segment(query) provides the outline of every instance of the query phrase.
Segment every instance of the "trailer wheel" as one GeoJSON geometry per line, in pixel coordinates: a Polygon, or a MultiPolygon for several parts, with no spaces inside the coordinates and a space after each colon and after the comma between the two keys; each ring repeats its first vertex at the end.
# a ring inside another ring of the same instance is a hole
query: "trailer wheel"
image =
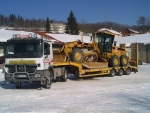
{"type": "Polygon", "coordinates": [[[120,65],[123,66],[127,66],[128,64],[128,57],[126,55],[122,55],[120,58],[120,65]]]}
{"type": "Polygon", "coordinates": [[[127,68],[125,72],[125,75],[130,75],[131,73],[131,69],[129,68],[127,68]]]}
{"type": "Polygon", "coordinates": [[[110,61],[110,65],[113,67],[118,67],[120,64],[120,58],[116,55],[115,55],[111,57],[110,61]]]}
{"type": "Polygon", "coordinates": [[[114,77],[116,74],[116,73],[115,69],[111,69],[110,73],[109,74],[110,77],[114,77]]]}
{"type": "Polygon", "coordinates": [[[78,48],[74,48],[72,52],[71,53],[71,59],[76,62],[83,62],[84,58],[84,54],[82,50],[78,48]]]}
{"type": "Polygon", "coordinates": [[[122,76],[124,72],[124,71],[121,67],[118,72],[118,76],[122,76]]]}
{"type": "Polygon", "coordinates": [[[67,69],[65,69],[64,73],[65,74],[61,76],[62,82],[66,82],[68,78],[68,74],[67,69]]]}
{"type": "Polygon", "coordinates": [[[78,67],[75,71],[75,76],[78,80],[79,78],[79,71],[78,67]]]}
{"type": "Polygon", "coordinates": [[[15,85],[17,89],[21,88],[21,82],[16,82],[15,85]]]}

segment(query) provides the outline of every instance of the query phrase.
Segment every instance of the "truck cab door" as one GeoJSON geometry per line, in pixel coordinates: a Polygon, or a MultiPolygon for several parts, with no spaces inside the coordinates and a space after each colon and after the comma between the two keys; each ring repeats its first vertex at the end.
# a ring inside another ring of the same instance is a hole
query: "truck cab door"
{"type": "Polygon", "coordinates": [[[50,56],[50,44],[46,43],[44,43],[44,69],[48,69],[49,66],[51,61],[50,56]]]}

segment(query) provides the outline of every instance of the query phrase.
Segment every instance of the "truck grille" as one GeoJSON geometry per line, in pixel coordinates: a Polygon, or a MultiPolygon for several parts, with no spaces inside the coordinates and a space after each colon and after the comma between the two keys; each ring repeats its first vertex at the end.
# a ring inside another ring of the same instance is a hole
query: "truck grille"
{"type": "Polygon", "coordinates": [[[7,67],[9,71],[7,72],[12,73],[21,72],[34,73],[37,67],[37,65],[7,65],[4,67],[7,67]]]}

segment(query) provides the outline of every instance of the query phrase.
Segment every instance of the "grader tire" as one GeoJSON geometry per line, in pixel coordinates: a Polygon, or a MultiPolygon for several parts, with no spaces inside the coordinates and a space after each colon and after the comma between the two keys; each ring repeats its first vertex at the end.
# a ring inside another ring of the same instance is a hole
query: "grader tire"
{"type": "Polygon", "coordinates": [[[127,66],[128,64],[128,57],[126,55],[122,55],[120,58],[120,66],[127,66]]]}
{"type": "Polygon", "coordinates": [[[84,54],[82,50],[78,48],[74,48],[72,52],[71,53],[71,57],[72,61],[79,62],[79,63],[83,62],[84,58],[84,54]]]}
{"type": "Polygon", "coordinates": [[[120,64],[120,58],[116,55],[112,56],[112,58],[110,60],[110,66],[114,67],[118,67],[120,64]]]}

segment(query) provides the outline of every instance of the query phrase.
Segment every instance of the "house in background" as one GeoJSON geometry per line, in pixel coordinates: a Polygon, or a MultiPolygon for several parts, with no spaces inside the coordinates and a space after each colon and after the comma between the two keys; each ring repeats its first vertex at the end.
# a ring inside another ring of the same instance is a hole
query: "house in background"
{"type": "Polygon", "coordinates": [[[51,23],[50,26],[50,32],[53,33],[64,34],[65,32],[66,25],[65,25],[62,23],[51,23]]]}
{"type": "Polygon", "coordinates": [[[126,29],[122,31],[122,35],[123,37],[128,36],[132,36],[140,34],[138,31],[135,31],[131,29],[126,28],[126,29]]]}

